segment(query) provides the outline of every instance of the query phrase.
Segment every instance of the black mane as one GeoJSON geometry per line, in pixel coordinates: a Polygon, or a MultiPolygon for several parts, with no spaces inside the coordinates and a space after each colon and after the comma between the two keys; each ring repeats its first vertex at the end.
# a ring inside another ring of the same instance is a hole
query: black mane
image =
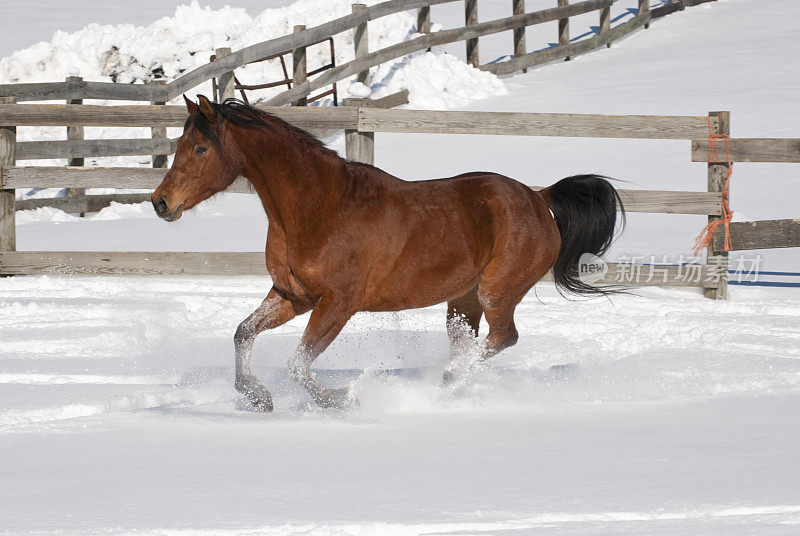
{"type": "MultiPolygon", "coordinates": [[[[278,117],[258,109],[238,99],[228,98],[222,103],[211,103],[217,117],[217,128],[223,120],[245,128],[258,129],[266,129],[275,133],[279,133],[278,127],[282,127],[297,141],[332,154],[336,154],[314,135],[285,121],[278,117]]],[[[201,134],[212,142],[217,149],[221,149],[220,141],[216,130],[212,126],[210,121],[200,112],[189,117],[184,126],[184,132],[190,124],[195,126],[201,134]]]]}

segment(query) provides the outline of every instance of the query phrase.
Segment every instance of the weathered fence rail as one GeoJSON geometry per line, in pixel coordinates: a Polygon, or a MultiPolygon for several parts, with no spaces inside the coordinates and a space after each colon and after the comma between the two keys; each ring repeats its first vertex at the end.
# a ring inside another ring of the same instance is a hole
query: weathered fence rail
{"type": "MultiPolygon", "coordinates": [[[[730,223],[731,251],[796,247],[800,247],[800,219],[783,219],[779,220],[769,220],[734,222],[730,223]]],[[[714,238],[714,247],[720,250],[724,248],[724,237],[717,234],[714,238]]]]}
{"type": "Polygon", "coordinates": [[[49,207],[73,214],[78,213],[82,214],[96,212],[110,206],[112,202],[127,204],[133,204],[145,202],[150,200],[150,193],[116,193],[112,194],[99,194],[50,198],[35,198],[16,201],[15,210],[31,210],[43,207],[49,207]]]}
{"type": "Polygon", "coordinates": [[[660,6],[653,9],[653,18],[662,17],[678,11],[682,11],[687,7],[691,7],[710,2],[717,1],[715,0],[670,0],[660,6]]]}
{"type": "Polygon", "coordinates": [[[170,154],[175,152],[177,140],[171,139],[99,139],[95,140],[69,140],[18,142],[16,160],[92,158],[97,157],[150,155],[163,153],[170,154]]]}
{"type": "MultiPolygon", "coordinates": [[[[674,116],[567,114],[498,112],[387,110],[360,108],[357,115],[358,128],[363,131],[505,135],[512,133],[519,135],[570,137],[671,139],[691,140],[702,136],[708,136],[709,117],[674,116]]],[[[716,124],[716,120],[712,118],[712,124],[716,124]]]]}
{"type": "MultiPolygon", "coordinates": [[[[729,154],[725,156],[732,162],[771,162],[794,163],[800,161],[800,139],[756,138],[734,138],[729,140],[729,154]]],[[[709,139],[694,140],[692,144],[692,162],[707,162],[709,158],[709,139]]]]}
{"type": "MultiPolygon", "coordinates": [[[[219,253],[197,252],[76,252],[42,251],[0,252],[0,273],[7,275],[22,275],[55,273],[69,275],[109,275],[113,274],[134,275],[266,275],[264,254],[259,252],[241,252],[219,253]]],[[[694,287],[712,284],[716,279],[717,268],[712,264],[692,266],[691,277],[687,277],[687,268],[680,266],[659,266],[657,274],[650,278],[640,278],[635,284],[643,286],[685,286],[694,287]]],[[[631,267],[625,264],[608,263],[609,269],[605,277],[606,282],[614,282],[628,276],[631,267]]],[[[542,281],[552,281],[552,276],[548,273],[542,281]]]]}
{"type": "MultiPolygon", "coordinates": [[[[133,127],[160,125],[171,127],[182,127],[187,120],[186,107],[170,105],[160,106],[136,105],[129,106],[65,105],[38,104],[33,105],[0,104],[0,118],[3,124],[35,126],[48,126],[79,125],[133,127]]],[[[341,128],[345,124],[355,124],[358,114],[357,110],[343,107],[332,108],[322,107],[309,108],[301,107],[279,107],[268,110],[283,119],[303,128],[341,128]]]]}
{"type": "MultiPolygon", "coordinates": [[[[18,146],[31,157],[38,146],[16,143],[14,131],[17,126],[36,125],[182,125],[186,119],[186,108],[173,106],[20,105],[0,102],[0,173],[1,201],[0,274],[67,273],[264,274],[262,253],[54,252],[17,252],[14,239],[14,190],[22,188],[124,188],[152,190],[163,180],[165,168],[15,166],[18,146]]],[[[340,108],[261,107],[300,127],[346,130],[347,155],[359,161],[373,161],[374,132],[478,134],[686,140],[693,161],[708,162],[709,127],[713,133],[729,133],[729,113],[715,111],[706,116],[628,116],[610,115],[398,110],[375,108],[376,102],[353,99],[340,108]]],[[[722,216],[723,185],[718,180],[728,163],[708,163],[708,191],[619,190],[627,211],[639,212],[706,215],[713,220],[722,216]]],[[[799,219],[731,224],[734,249],[758,247],[792,247],[798,245],[799,219]]],[[[691,285],[705,288],[709,297],[725,297],[725,279],[711,277],[727,270],[727,257],[718,242],[714,242],[707,264],[695,268],[698,277],[687,280],[681,267],[659,267],[659,275],[638,284],[691,285]]],[[[800,162],[798,140],[776,139],[731,139],[731,161],[800,162]]],[[[60,203],[73,211],[86,211],[108,200],[96,195],[79,199],[62,198],[60,203]]],[[[38,147],[42,151],[72,151],[86,140],[67,141],[53,149],[38,147]]],[[[241,178],[228,191],[247,194],[252,190],[241,178]]],[[[614,281],[627,267],[612,265],[605,281],[614,281]]],[[[136,149],[150,151],[155,147],[146,144],[136,149]]],[[[125,194],[143,199],[147,194],[125,194]]]]}
{"type": "MultiPolygon", "coordinates": [[[[140,168],[77,168],[37,167],[13,167],[3,171],[2,182],[4,188],[10,189],[27,188],[109,188],[154,190],[161,182],[167,170],[140,168]]],[[[716,192],[691,192],[623,189],[619,191],[627,210],[633,212],[721,215],[721,194],[716,192]]],[[[251,193],[251,188],[240,178],[227,191],[233,193],[251,193]]]]}

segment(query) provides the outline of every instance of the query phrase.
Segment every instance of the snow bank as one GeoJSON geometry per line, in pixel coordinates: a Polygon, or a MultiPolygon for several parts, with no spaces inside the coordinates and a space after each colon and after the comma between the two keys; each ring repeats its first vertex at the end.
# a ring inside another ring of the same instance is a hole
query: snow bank
{"type": "Polygon", "coordinates": [[[415,109],[441,109],[466,106],[472,101],[495,95],[505,94],[506,90],[501,80],[491,73],[478,70],[449,54],[429,52],[410,56],[401,62],[399,69],[397,62],[384,64],[378,67],[375,78],[382,81],[372,85],[376,99],[409,87],[409,106],[415,109]]]}

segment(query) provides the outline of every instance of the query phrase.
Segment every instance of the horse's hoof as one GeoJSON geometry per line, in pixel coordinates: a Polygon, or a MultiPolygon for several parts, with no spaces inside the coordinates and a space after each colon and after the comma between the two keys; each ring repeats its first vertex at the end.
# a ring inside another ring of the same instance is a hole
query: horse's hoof
{"type": "Polygon", "coordinates": [[[444,389],[448,388],[456,382],[459,377],[460,376],[451,370],[445,370],[443,374],[441,382],[440,387],[444,389]]]}
{"type": "Polygon", "coordinates": [[[271,397],[263,398],[248,397],[254,409],[258,411],[268,413],[273,411],[273,403],[271,397]]]}
{"type": "Polygon", "coordinates": [[[457,369],[446,369],[443,373],[441,382],[440,383],[440,389],[446,391],[456,391],[467,383],[470,376],[468,371],[457,369]]]}
{"type": "Polygon", "coordinates": [[[273,401],[270,393],[258,380],[251,376],[236,381],[236,390],[245,395],[255,410],[262,412],[269,412],[273,411],[273,401]]]}
{"type": "Polygon", "coordinates": [[[359,405],[358,401],[352,389],[348,388],[340,388],[338,389],[325,389],[314,399],[319,407],[324,408],[346,409],[356,407],[359,405]]]}

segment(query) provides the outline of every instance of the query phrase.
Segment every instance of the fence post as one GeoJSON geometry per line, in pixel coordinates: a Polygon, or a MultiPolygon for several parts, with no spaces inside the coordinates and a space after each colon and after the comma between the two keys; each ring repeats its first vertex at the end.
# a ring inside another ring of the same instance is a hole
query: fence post
{"type": "MultiPolygon", "coordinates": [[[[425,34],[429,34],[431,31],[430,6],[426,6],[417,9],[417,29],[418,33],[425,34]]],[[[428,48],[427,51],[430,52],[432,48],[428,48]]]]}
{"type": "MultiPolygon", "coordinates": [[[[559,46],[566,46],[570,44],[569,18],[558,19],[558,42],[559,46]]],[[[568,6],[569,0],[558,0],[558,7],[568,6]]],[[[565,59],[565,61],[570,61],[571,58],[568,55],[565,59]]]]}
{"type": "MultiPolygon", "coordinates": [[[[74,126],[67,125],[67,140],[73,141],[84,140],[84,126],[74,126]]],[[[66,192],[66,198],[81,199],[86,200],[86,188],[68,188],[66,192]]],[[[69,167],[82,167],[86,164],[84,158],[69,158],[67,164],[69,167]]],[[[69,76],[65,78],[67,83],[78,83],[83,81],[83,78],[79,76],[69,76]]],[[[65,104],[83,105],[83,99],[68,99],[65,104]]],[[[80,217],[84,217],[86,212],[79,212],[80,217]]]]}
{"type": "MultiPolygon", "coordinates": [[[[430,6],[418,8],[417,19],[417,25],[418,33],[429,34],[431,31],[430,6]]],[[[428,47],[427,52],[429,52],[433,49],[429,48],[428,47]]]]}
{"type": "MultiPolygon", "coordinates": [[[[235,91],[234,72],[230,71],[220,75],[218,83],[218,89],[217,102],[223,102],[228,98],[235,98],[235,91]]],[[[227,56],[231,55],[231,48],[227,47],[215,49],[216,60],[218,60],[227,56]]]]}
{"type": "MultiPolygon", "coordinates": [[[[599,28],[598,33],[600,37],[608,33],[610,29],[610,5],[601,9],[599,13],[599,28]]],[[[607,48],[612,47],[610,42],[606,44],[607,48]]]]}
{"type": "Polygon", "coordinates": [[[418,33],[427,34],[431,32],[430,6],[426,6],[417,9],[417,27],[418,33]]]}
{"type": "MultiPolygon", "coordinates": [[[[713,240],[707,250],[707,264],[715,264],[715,274],[719,275],[718,288],[704,288],[705,297],[713,299],[727,299],[728,273],[728,252],[715,249],[713,240]]],[[[708,164],[707,178],[708,192],[723,193],[725,186],[725,180],[729,166],[729,162],[716,162],[708,164]]],[[[730,111],[718,111],[709,113],[710,118],[718,118],[718,126],[712,133],[730,135],[730,111]]],[[[720,220],[721,216],[709,216],[708,222],[720,220]]]]}
{"type": "MultiPolygon", "coordinates": [[[[466,61],[475,68],[479,68],[479,57],[478,38],[466,40],[466,61]]],[[[477,0],[465,0],[465,26],[477,25],[478,21],[477,0]]]]}
{"type": "MultiPolygon", "coordinates": [[[[523,56],[527,53],[525,35],[526,29],[524,25],[513,29],[514,53],[514,58],[523,56]]],[[[512,15],[521,15],[525,13],[525,0],[512,0],[512,15]]],[[[528,69],[524,68],[521,72],[526,73],[528,69]]]]}
{"type": "MultiPolygon", "coordinates": [[[[374,132],[361,132],[357,130],[348,130],[345,130],[345,142],[346,160],[374,165],[374,132]]],[[[346,98],[343,102],[344,106],[361,106],[364,101],[369,101],[369,99],[346,98]]]]}
{"type": "MultiPolygon", "coordinates": [[[[168,161],[168,154],[154,154],[152,157],[152,168],[166,168],[168,161]]],[[[151,127],[151,138],[154,140],[167,138],[167,130],[166,126],[157,126],[155,127],[151,127]]],[[[163,101],[151,101],[152,105],[162,106],[167,103],[163,101]]],[[[161,80],[151,82],[151,84],[160,85],[165,85],[165,81],[161,80]]]]}
{"type": "MultiPolygon", "coordinates": [[[[354,33],[354,38],[355,60],[366,56],[369,54],[368,37],[368,23],[364,21],[364,23],[356,27],[354,33]]],[[[357,82],[368,85],[368,81],[369,69],[361,71],[357,74],[357,82]]],[[[364,4],[352,4],[352,12],[355,13],[366,11],[368,7],[364,4]]]]}
{"type": "MultiPolygon", "coordinates": [[[[297,87],[307,81],[306,56],[306,47],[302,46],[292,50],[293,68],[293,87],[297,87]]],[[[304,96],[299,98],[293,102],[294,106],[307,106],[307,97],[304,96]]],[[[294,33],[296,34],[306,29],[306,25],[296,25],[294,28],[294,33]]]]}
{"type": "MultiPolygon", "coordinates": [[[[649,11],[650,7],[649,4],[649,0],[638,0],[638,11],[637,15],[641,15],[646,12],[649,11]]],[[[644,26],[645,30],[649,28],[649,23],[646,23],[644,26]]]]}
{"type": "MultiPolygon", "coordinates": [[[[3,189],[3,170],[15,166],[16,126],[0,126],[0,189],[0,225],[0,251],[16,251],[15,206],[15,189],[3,189]]],[[[17,99],[13,97],[0,97],[0,104],[15,104],[17,99]]]]}

